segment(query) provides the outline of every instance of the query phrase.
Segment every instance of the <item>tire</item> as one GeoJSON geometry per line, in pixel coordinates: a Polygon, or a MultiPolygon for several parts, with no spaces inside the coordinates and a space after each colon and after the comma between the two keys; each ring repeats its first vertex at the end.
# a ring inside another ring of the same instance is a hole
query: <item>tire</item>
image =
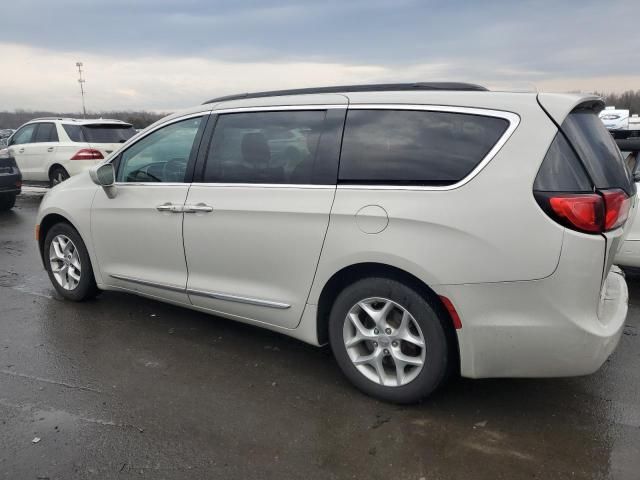
{"type": "Polygon", "coordinates": [[[15,206],[16,198],[16,194],[0,194],[0,211],[7,211],[11,209],[15,206]]]}
{"type": "Polygon", "coordinates": [[[415,403],[427,397],[439,387],[446,377],[449,370],[449,345],[442,318],[437,314],[437,310],[419,293],[397,280],[387,278],[375,277],[360,280],[346,287],[337,297],[332,307],[329,322],[329,338],[331,347],[337,362],[345,375],[356,387],[365,393],[382,400],[402,404],[415,403]],[[373,319],[360,304],[365,306],[377,316],[389,311],[384,322],[376,324],[390,329],[383,332],[374,329],[373,319]],[[379,371],[380,363],[375,367],[367,363],[356,366],[352,358],[361,361],[375,354],[381,360],[383,375],[379,371]],[[347,318],[356,317],[365,334],[374,336],[358,336],[354,321],[347,318]],[[348,339],[356,343],[348,348],[345,343],[348,339]],[[418,345],[420,338],[423,342],[423,348],[418,345]],[[421,360],[422,366],[412,365],[421,360]],[[406,335],[407,325],[411,325],[408,329],[410,335],[406,335]],[[406,341],[395,334],[411,340],[406,341]],[[367,339],[358,341],[355,337],[367,339]],[[405,317],[407,321],[403,330],[405,317]]]}
{"type": "Polygon", "coordinates": [[[56,166],[51,169],[49,176],[49,183],[51,188],[60,183],[68,179],[70,176],[64,168],[60,166],[56,166]]]}
{"type": "Polygon", "coordinates": [[[93,298],[99,294],[87,249],[82,239],[76,230],[70,225],[66,223],[59,223],[52,226],[45,237],[43,255],[45,266],[51,282],[58,293],[66,299],[78,302],[93,298]],[[68,259],[67,269],[54,273],[52,263],[64,267],[64,261],[56,256],[57,260],[52,261],[52,244],[56,240],[57,251],[63,253],[65,258],[72,254],[73,259],[68,259]],[[71,247],[67,250],[63,249],[63,238],[71,241],[71,247]],[[65,287],[57,277],[62,278],[63,284],[66,279],[67,283],[65,287]],[[73,265],[79,260],[79,269],[73,265]],[[79,280],[75,280],[74,276],[79,276],[79,280]]]}

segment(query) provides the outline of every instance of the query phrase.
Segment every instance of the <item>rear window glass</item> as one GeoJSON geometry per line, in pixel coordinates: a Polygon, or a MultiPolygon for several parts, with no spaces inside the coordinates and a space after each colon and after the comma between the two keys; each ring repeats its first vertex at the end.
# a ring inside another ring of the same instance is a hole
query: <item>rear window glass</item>
{"type": "Polygon", "coordinates": [[[75,125],[66,124],[62,125],[72,142],[101,143],[123,143],[136,134],[136,130],[131,125],[107,124],[75,125]]]}
{"type": "Polygon", "coordinates": [[[561,127],[585,166],[595,186],[600,189],[615,188],[621,188],[630,193],[633,189],[630,174],[625,165],[621,154],[612,137],[594,111],[585,109],[586,110],[576,110],[568,115],[561,127]]]}
{"type": "Polygon", "coordinates": [[[347,117],[340,164],[339,178],[342,183],[373,183],[447,185],[460,181],[476,167],[493,147],[509,126],[506,119],[461,113],[399,110],[350,110],[347,117]]]}
{"type": "Polygon", "coordinates": [[[537,175],[534,185],[534,190],[538,191],[555,192],[561,191],[566,192],[583,192],[592,190],[592,186],[585,170],[563,134],[558,132],[549,148],[537,175]]]}

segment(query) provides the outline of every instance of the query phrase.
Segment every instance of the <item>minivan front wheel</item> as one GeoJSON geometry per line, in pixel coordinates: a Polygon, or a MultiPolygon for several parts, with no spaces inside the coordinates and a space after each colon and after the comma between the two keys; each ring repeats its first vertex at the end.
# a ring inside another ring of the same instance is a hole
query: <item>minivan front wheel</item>
{"type": "Polygon", "coordinates": [[[394,279],[380,278],[368,278],[357,281],[343,290],[338,296],[332,308],[329,324],[329,334],[331,346],[337,361],[345,375],[362,391],[377,398],[398,403],[413,403],[426,397],[438,387],[446,376],[448,359],[448,343],[441,319],[425,298],[410,287],[394,279]]]}
{"type": "Polygon", "coordinates": [[[45,266],[51,282],[58,293],[65,298],[74,301],[81,301],[95,297],[99,292],[95,280],[89,255],[85,245],[77,231],[70,225],[66,223],[58,223],[49,229],[44,242],[43,256],[45,261],[45,266]]]}

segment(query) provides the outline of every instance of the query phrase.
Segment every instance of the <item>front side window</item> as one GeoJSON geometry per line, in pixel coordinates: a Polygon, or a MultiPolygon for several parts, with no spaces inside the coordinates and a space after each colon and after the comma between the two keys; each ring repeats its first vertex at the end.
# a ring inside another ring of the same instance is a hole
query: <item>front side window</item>
{"type": "Polygon", "coordinates": [[[58,137],[55,124],[53,123],[39,123],[35,134],[34,143],[51,142],[58,142],[58,137]]]}
{"type": "Polygon", "coordinates": [[[119,182],[185,182],[187,164],[193,150],[196,137],[202,121],[202,116],[177,122],[159,129],[148,135],[133,145],[121,154],[119,161],[116,179],[119,182]]]}
{"type": "Polygon", "coordinates": [[[291,111],[235,113],[219,115],[209,150],[203,182],[214,183],[257,183],[280,184],[309,184],[313,175],[318,147],[326,116],[326,111],[291,111]]]}
{"type": "Polygon", "coordinates": [[[17,131],[11,140],[11,145],[31,143],[33,134],[36,126],[36,124],[31,124],[23,127],[17,131]]]}
{"type": "Polygon", "coordinates": [[[400,110],[363,110],[355,109],[348,112],[340,161],[339,180],[343,183],[361,183],[427,185],[450,185],[462,180],[478,165],[499,140],[509,126],[509,122],[503,118],[451,112],[400,110]]]}

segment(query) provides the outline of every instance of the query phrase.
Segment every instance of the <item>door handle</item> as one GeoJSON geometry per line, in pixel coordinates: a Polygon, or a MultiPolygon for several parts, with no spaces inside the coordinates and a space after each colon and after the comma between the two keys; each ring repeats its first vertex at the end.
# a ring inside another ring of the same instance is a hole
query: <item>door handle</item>
{"type": "Polygon", "coordinates": [[[167,202],[167,203],[160,205],[159,204],[156,208],[157,210],[163,212],[181,213],[184,211],[184,207],[181,205],[174,204],[167,202]]]}
{"type": "Polygon", "coordinates": [[[19,153],[23,153],[24,152],[24,148],[20,148],[18,151],[19,153]]]}
{"type": "Polygon", "coordinates": [[[48,153],[49,152],[53,152],[54,151],[54,147],[51,147],[47,148],[48,153]]]}
{"type": "Polygon", "coordinates": [[[209,205],[207,205],[203,203],[197,203],[199,204],[191,205],[185,205],[184,208],[184,213],[208,213],[213,211],[213,207],[209,205]]]}

